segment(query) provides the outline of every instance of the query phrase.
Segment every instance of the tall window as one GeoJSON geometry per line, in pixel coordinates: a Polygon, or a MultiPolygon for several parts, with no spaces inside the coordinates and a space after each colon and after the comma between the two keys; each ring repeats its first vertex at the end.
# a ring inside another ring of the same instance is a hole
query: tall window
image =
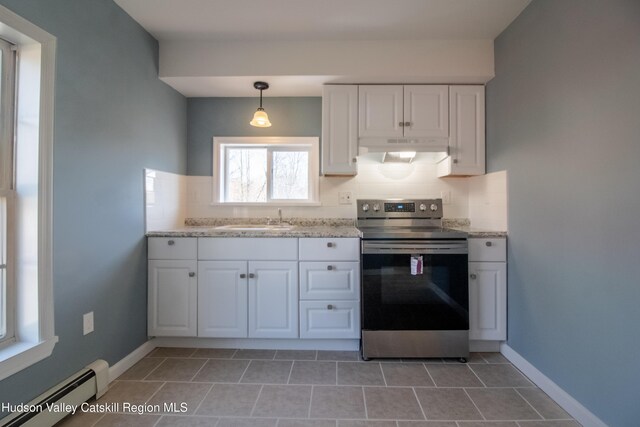
{"type": "Polygon", "coordinates": [[[312,137],[215,137],[214,142],[214,200],[219,203],[260,204],[307,204],[317,202],[318,186],[318,138],[312,137]]]}
{"type": "Polygon", "coordinates": [[[15,51],[12,44],[0,39],[0,152],[0,347],[14,339],[14,326],[13,315],[14,309],[13,288],[14,284],[12,263],[13,259],[13,247],[11,235],[14,209],[15,193],[13,182],[14,109],[15,81],[15,51]]]}

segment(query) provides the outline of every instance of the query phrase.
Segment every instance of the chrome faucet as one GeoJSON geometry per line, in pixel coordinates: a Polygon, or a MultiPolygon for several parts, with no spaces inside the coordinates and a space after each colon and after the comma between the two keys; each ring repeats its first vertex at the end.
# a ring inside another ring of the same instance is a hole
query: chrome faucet
{"type": "Polygon", "coordinates": [[[281,225],[282,223],[282,209],[280,208],[278,208],[278,224],[281,225]]]}

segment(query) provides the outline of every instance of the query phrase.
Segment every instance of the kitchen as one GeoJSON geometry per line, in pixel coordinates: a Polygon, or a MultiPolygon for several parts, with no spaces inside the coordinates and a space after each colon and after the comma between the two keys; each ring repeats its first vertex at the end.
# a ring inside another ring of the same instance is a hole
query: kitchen
{"type": "MultiPolygon", "coordinates": [[[[50,357],[0,381],[0,401],[26,402],[98,358],[114,366],[147,345],[147,253],[144,218],[143,168],[173,174],[183,187],[179,216],[197,218],[278,218],[277,207],[212,206],[213,136],[272,136],[320,137],[322,133],[322,82],[314,82],[314,94],[300,97],[277,91],[296,86],[278,83],[278,76],[345,76],[349,84],[435,84],[458,85],[486,83],[486,173],[475,177],[438,178],[437,166],[419,154],[413,162],[403,165],[380,162],[373,153],[357,156],[357,176],[318,178],[319,206],[281,206],[284,221],[296,218],[356,218],[356,199],[442,198],[444,218],[467,218],[475,226],[508,232],[508,337],[500,347],[501,353],[583,425],[633,425],[640,417],[631,396],[638,395],[639,372],[632,356],[639,350],[633,327],[637,322],[637,239],[632,239],[637,226],[637,122],[633,113],[638,110],[638,7],[636,2],[612,2],[606,7],[596,2],[522,2],[500,29],[480,39],[437,40],[425,43],[408,36],[400,48],[390,42],[345,41],[340,43],[309,38],[291,42],[253,42],[249,37],[215,45],[183,38],[167,43],[151,29],[134,21],[136,12],[109,1],[71,2],[61,3],[3,0],[2,5],[57,37],[53,162],[53,291],[56,344],[50,357]],[[274,126],[262,130],[247,125],[260,102],[253,81],[269,82],[262,104],[274,126]],[[232,88],[237,94],[195,95],[189,85],[207,89],[232,88]],[[95,312],[95,331],[83,336],[83,314],[95,312]],[[499,191],[488,192],[486,180],[494,180],[499,191]],[[487,214],[486,201],[501,205],[487,214]],[[341,196],[352,199],[352,204],[341,204],[341,196]],[[360,52],[355,61],[346,52],[360,52]]],[[[258,22],[273,10],[252,16],[258,22]]]]}

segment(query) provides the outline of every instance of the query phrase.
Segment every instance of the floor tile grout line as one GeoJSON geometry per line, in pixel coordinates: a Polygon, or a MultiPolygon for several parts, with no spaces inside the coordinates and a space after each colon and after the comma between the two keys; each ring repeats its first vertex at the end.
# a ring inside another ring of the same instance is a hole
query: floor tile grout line
{"type": "Polygon", "coordinates": [[[295,363],[295,359],[294,361],[292,361],[289,374],[287,380],[285,384],[290,384],[290,381],[293,369],[295,363]]]}
{"type": "Polygon", "coordinates": [[[311,419],[310,415],[311,415],[312,402],[313,398],[314,387],[316,386],[312,385],[311,384],[311,388],[310,401],[307,416],[308,419],[311,419]]]}
{"type": "Polygon", "coordinates": [[[258,395],[250,413],[249,417],[253,417],[253,413],[254,413],[257,406],[258,401],[261,395],[264,385],[261,385],[258,395]]]}
{"type": "Polygon", "coordinates": [[[382,376],[385,388],[386,387],[388,386],[384,372],[383,368],[382,367],[382,363],[378,363],[382,376]]]}
{"type": "Polygon", "coordinates": [[[167,361],[167,358],[163,358],[163,360],[150,371],[147,375],[143,377],[140,381],[144,381],[163,364],[167,361]]]}
{"type": "Polygon", "coordinates": [[[419,398],[418,399],[417,393],[415,389],[415,387],[411,387],[411,388],[419,406],[421,410],[424,420],[428,420],[426,416],[426,414],[422,405],[419,398]]]}
{"type": "Polygon", "coordinates": [[[194,410],[192,414],[190,414],[188,415],[196,416],[198,411],[206,399],[206,398],[211,392],[213,388],[216,383],[212,383],[206,393],[205,392],[203,397],[194,410]]]}
{"type": "Polygon", "coordinates": [[[438,388],[438,386],[433,377],[429,371],[429,370],[426,364],[424,363],[422,363],[423,367],[427,372],[427,373],[433,384],[433,387],[438,388]]]}
{"type": "Polygon", "coordinates": [[[489,388],[479,376],[472,367],[468,366],[469,370],[475,375],[483,386],[483,387],[488,388],[489,388]]]}
{"type": "Polygon", "coordinates": [[[147,404],[162,388],[168,383],[164,382],[163,381],[162,385],[155,390],[148,399],[145,400],[144,403],[147,404]]]}
{"type": "Polygon", "coordinates": [[[369,420],[368,411],[366,400],[366,396],[365,393],[364,386],[361,387],[362,390],[363,400],[365,412],[365,419],[369,420]]]}
{"type": "Polygon", "coordinates": [[[465,393],[476,409],[483,419],[484,420],[486,420],[486,418],[480,409],[472,398],[470,394],[467,392],[466,388],[462,388],[463,392],[465,393]]]}
{"type": "Polygon", "coordinates": [[[250,359],[248,363],[239,379],[238,378],[237,384],[239,384],[241,383],[243,378],[250,366],[252,361],[250,359]]]}
{"type": "Polygon", "coordinates": [[[211,359],[206,359],[208,360],[204,363],[202,365],[192,377],[189,381],[189,382],[193,382],[194,380],[197,376],[204,368],[207,364],[209,364],[211,359]]]}
{"type": "Polygon", "coordinates": [[[95,422],[91,424],[91,427],[93,427],[97,425],[106,415],[106,412],[102,414],[95,422]]]}
{"type": "Polygon", "coordinates": [[[518,391],[516,387],[513,388],[513,389],[516,393],[518,395],[539,415],[542,420],[546,420],[546,417],[544,417],[530,401],[523,395],[518,391]]]}

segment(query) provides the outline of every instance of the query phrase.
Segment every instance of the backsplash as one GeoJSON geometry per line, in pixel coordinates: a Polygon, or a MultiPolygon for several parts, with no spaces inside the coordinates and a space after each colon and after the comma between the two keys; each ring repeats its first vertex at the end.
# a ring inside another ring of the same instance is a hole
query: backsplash
{"type": "Polygon", "coordinates": [[[480,228],[499,231],[504,231],[508,230],[507,216],[507,171],[500,171],[483,175],[468,178],[469,188],[468,208],[471,225],[475,228],[480,228]]]}
{"type": "MultiPolygon", "coordinates": [[[[427,160],[421,160],[418,156],[412,164],[380,163],[381,153],[377,158],[372,155],[359,157],[358,168],[358,175],[351,177],[320,177],[320,206],[281,206],[284,217],[343,218],[356,218],[355,200],[362,198],[440,198],[442,193],[450,194],[450,203],[444,203],[444,216],[450,218],[468,218],[468,184],[466,178],[454,178],[438,179],[436,175],[436,165],[427,160]],[[351,191],[354,203],[350,205],[339,205],[339,192],[351,191]]],[[[193,218],[222,217],[275,217],[279,206],[238,206],[212,205],[212,177],[190,176],[187,179],[188,192],[187,201],[187,216],[193,218]]]]}
{"type": "Polygon", "coordinates": [[[177,228],[183,226],[187,215],[187,176],[164,172],[148,169],[144,169],[145,207],[145,231],[154,230],[163,230],[177,228]]]}

